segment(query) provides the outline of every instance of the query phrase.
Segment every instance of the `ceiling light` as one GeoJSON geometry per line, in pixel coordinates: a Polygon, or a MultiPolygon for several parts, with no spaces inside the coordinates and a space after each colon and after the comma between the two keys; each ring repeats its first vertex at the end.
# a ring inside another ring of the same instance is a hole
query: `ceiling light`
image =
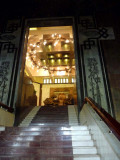
{"type": "Polygon", "coordinates": [[[54,34],[52,34],[52,39],[54,36],[54,34]]]}
{"type": "Polygon", "coordinates": [[[61,34],[59,34],[59,38],[61,38],[61,34]]]}
{"type": "Polygon", "coordinates": [[[33,47],[36,47],[35,43],[34,45],[33,43],[33,47]]]}
{"type": "Polygon", "coordinates": [[[37,28],[29,28],[29,30],[37,30],[37,28]]]}
{"type": "Polygon", "coordinates": [[[71,42],[67,39],[67,40],[64,41],[67,43],[71,42]]]}
{"type": "Polygon", "coordinates": [[[47,43],[47,41],[44,41],[43,44],[46,45],[47,43]]]}
{"type": "Polygon", "coordinates": [[[58,42],[57,40],[54,44],[55,47],[58,43],[58,42]]]}

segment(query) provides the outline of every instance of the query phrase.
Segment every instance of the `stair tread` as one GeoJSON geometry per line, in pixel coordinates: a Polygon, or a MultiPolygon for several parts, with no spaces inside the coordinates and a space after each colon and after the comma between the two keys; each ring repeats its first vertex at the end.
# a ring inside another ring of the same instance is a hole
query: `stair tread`
{"type": "MultiPolygon", "coordinates": [[[[36,160],[39,160],[39,158],[42,158],[42,160],[48,160],[46,159],[52,160],[52,158],[56,159],[55,158],[58,160],[73,160],[73,158],[77,160],[77,159],[80,160],[77,158],[98,158],[101,156],[97,155],[91,155],[87,154],[89,155],[71,155],[65,156],[66,155],[52,156],[49,155],[49,156],[44,155],[46,156],[41,155],[33,156],[35,155],[29,156],[22,156],[22,157],[18,155],[16,156],[17,155],[13,155],[15,156],[9,155],[9,159],[8,157],[8,156],[5,155],[2,159],[2,160],[6,160],[6,159],[3,158],[7,157],[8,159],[7,160],[13,160],[15,159],[16,160],[17,157],[17,160],[23,160],[23,158],[30,158],[26,160],[35,160],[33,159],[34,157],[35,159],[36,160]]],[[[2,157],[1,155],[0,157],[2,157]]]]}
{"type": "Polygon", "coordinates": [[[97,150],[90,134],[87,126],[82,126],[78,125],[78,123],[76,119],[76,117],[72,116],[72,125],[69,124],[68,110],[68,106],[52,107],[44,106],[39,109],[35,117],[33,119],[34,114],[30,112],[28,115],[20,125],[22,126],[18,127],[6,127],[5,131],[1,132],[0,135],[0,159],[7,160],[16,160],[15,158],[17,158],[17,160],[39,160],[39,159],[46,160],[81,160],[89,160],[88,158],[90,158],[90,160],[99,160],[99,155],[97,155],[97,150]],[[30,123],[28,122],[31,122],[29,126],[26,126],[30,123]]]}

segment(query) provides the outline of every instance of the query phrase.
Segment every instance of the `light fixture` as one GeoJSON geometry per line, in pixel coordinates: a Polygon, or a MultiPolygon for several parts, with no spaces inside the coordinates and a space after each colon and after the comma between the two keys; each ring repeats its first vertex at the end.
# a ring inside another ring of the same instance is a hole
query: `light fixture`
{"type": "Polygon", "coordinates": [[[35,27],[33,28],[29,28],[29,30],[33,31],[38,29],[35,27]]]}
{"type": "Polygon", "coordinates": [[[67,39],[66,38],[65,43],[68,43],[71,42],[67,39]]]}
{"type": "MultiPolygon", "coordinates": [[[[68,38],[66,39],[62,34],[54,33],[55,34],[51,34],[51,39],[50,37],[45,39],[41,39],[35,43],[31,41],[29,45],[28,52],[26,54],[26,59],[32,62],[31,65],[34,65],[34,67],[32,66],[30,67],[38,69],[44,68],[47,64],[48,62],[52,66],[56,65],[56,61],[57,59],[57,64],[60,65],[62,61],[62,56],[64,59],[64,65],[67,65],[69,62],[69,58],[68,60],[69,54],[61,55],[63,54],[59,53],[55,54],[55,57],[54,55],[48,56],[47,54],[44,56],[45,60],[38,60],[39,56],[43,51],[43,49],[42,51],[43,47],[46,51],[46,49],[49,49],[50,52],[52,49],[52,44],[55,48],[57,46],[59,42],[64,42],[64,44],[66,45],[65,48],[66,50],[68,46],[67,42],[68,43],[73,41],[73,38],[68,38]],[[47,58],[50,59],[49,62],[47,60],[47,58]],[[47,47],[45,47],[45,48],[44,47],[47,43],[47,47]],[[41,62],[43,63],[40,63],[41,62]]],[[[68,72],[69,68],[68,70],[65,66],[63,70],[66,72],[68,72]]],[[[50,72],[50,67],[47,66],[45,69],[45,70],[49,70],[50,72]]],[[[30,30],[37,30],[37,28],[30,28],[30,30]]],[[[60,72],[60,69],[57,69],[57,71],[59,70],[60,72]]]]}
{"type": "Polygon", "coordinates": [[[43,44],[46,45],[47,43],[47,41],[44,41],[43,44]]]}

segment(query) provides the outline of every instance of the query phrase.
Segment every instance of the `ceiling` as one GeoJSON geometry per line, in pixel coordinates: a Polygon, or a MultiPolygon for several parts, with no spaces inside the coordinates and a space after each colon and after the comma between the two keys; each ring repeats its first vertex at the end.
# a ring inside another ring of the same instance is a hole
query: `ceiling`
{"type": "Polygon", "coordinates": [[[27,73],[32,76],[42,76],[40,77],[49,76],[69,76],[67,75],[75,76],[75,66],[74,47],[73,38],[72,27],[70,26],[62,26],[58,27],[44,27],[30,28],[29,31],[28,41],[27,48],[26,59],[26,63],[25,68],[27,73]]]}
{"type": "Polygon", "coordinates": [[[120,13],[119,9],[120,7],[120,1],[118,0],[24,0],[26,1],[21,0],[17,0],[8,1],[10,0],[5,0],[1,2],[0,9],[0,14],[1,18],[10,17],[19,17],[23,16],[28,17],[51,17],[66,16],[70,16],[78,14],[92,14],[96,12],[113,12],[120,13]]]}

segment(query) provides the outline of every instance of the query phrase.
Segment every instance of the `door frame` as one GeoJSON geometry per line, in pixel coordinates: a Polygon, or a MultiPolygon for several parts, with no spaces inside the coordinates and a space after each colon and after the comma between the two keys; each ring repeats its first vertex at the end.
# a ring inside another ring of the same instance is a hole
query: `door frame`
{"type": "Polygon", "coordinates": [[[75,62],[76,68],[76,88],[77,92],[78,108],[78,113],[80,110],[80,108],[84,98],[83,90],[82,73],[81,68],[80,53],[79,40],[78,27],[77,18],[73,17],[61,17],[57,18],[41,18],[25,19],[23,29],[22,43],[20,47],[21,47],[20,57],[18,57],[19,59],[19,65],[18,70],[16,95],[17,95],[15,101],[16,106],[20,106],[19,105],[21,101],[22,86],[24,73],[25,64],[25,60],[27,48],[28,36],[29,32],[29,28],[32,27],[44,27],[61,26],[72,26],[73,31],[74,45],[75,62]]]}

